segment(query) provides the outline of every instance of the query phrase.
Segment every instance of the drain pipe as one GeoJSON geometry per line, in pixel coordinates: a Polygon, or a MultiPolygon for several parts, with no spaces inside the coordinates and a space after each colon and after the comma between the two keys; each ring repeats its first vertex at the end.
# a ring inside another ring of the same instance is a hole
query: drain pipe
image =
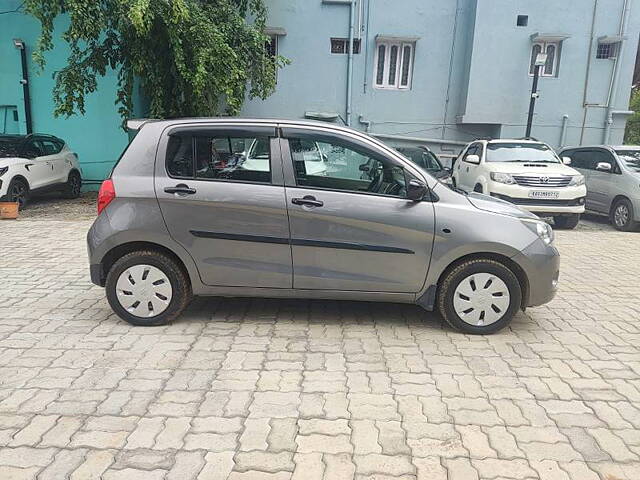
{"type": "Polygon", "coordinates": [[[560,138],[560,142],[559,147],[563,147],[566,143],[566,139],[567,127],[569,116],[568,114],[564,114],[562,118],[562,124],[560,138]]]}
{"type": "Polygon", "coordinates": [[[22,77],[20,81],[23,88],[23,101],[25,117],[25,121],[26,133],[29,134],[33,133],[33,128],[31,112],[31,108],[30,89],[28,71],[26,51],[26,45],[24,41],[20,39],[14,39],[13,41],[14,45],[20,52],[22,77]]]}
{"type": "Polygon", "coordinates": [[[356,0],[351,0],[350,5],[349,37],[349,50],[348,57],[347,80],[346,105],[346,120],[347,126],[351,126],[352,104],[352,94],[353,72],[354,39],[355,21],[355,16],[356,0]]]}
{"type": "Polygon", "coordinates": [[[613,124],[613,112],[615,107],[616,93],[619,75],[620,66],[621,62],[621,58],[624,52],[624,38],[626,31],[626,27],[630,10],[628,0],[624,0],[622,15],[619,34],[621,39],[615,61],[613,75],[610,87],[610,90],[607,101],[607,107],[604,134],[603,137],[603,144],[608,145],[610,142],[611,129],[613,124]]]}

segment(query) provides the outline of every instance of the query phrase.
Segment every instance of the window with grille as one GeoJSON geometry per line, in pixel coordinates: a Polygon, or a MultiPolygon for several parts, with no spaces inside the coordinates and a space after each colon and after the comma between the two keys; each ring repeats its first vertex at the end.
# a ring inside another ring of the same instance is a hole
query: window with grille
{"type": "Polygon", "coordinates": [[[616,58],[617,44],[613,43],[599,43],[597,47],[597,51],[596,56],[597,59],[605,59],[616,58]]]}
{"type": "Polygon", "coordinates": [[[411,88],[415,43],[379,41],[376,44],[376,51],[374,65],[374,84],[376,88],[385,89],[407,89],[411,88]]]}
{"type": "Polygon", "coordinates": [[[532,46],[530,61],[529,75],[533,75],[535,70],[535,62],[536,58],[539,53],[547,53],[547,59],[545,65],[540,70],[540,76],[554,77],[557,76],[559,53],[559,42],[535,42],[532,46]]]}
{"type": "MultiPolygon", "coordinates": [[[[349,54],[349,38],[331,38],[330,40],[331,54],[349,54]]],[[[361,40],[354,37],[353,42],[353,54],[359,54],[361,49],[361,40]]]]}

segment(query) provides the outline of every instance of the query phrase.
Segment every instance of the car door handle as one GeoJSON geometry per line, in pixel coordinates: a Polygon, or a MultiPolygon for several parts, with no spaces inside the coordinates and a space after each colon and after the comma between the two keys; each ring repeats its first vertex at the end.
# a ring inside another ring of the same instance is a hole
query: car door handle
{"type": "Polygon", "coordinates": [[[188,187],[186,184],[179,184],[174,187],[168,187],[164,188],[164,193],[175,194],[181,196],[188,195],[192,195],[196,193],[196,189],[188,187]]]}
{"type": "Polygon", "coordinates": [[[323,202],[310,195],[308,195],[301,198],[293,198],[292,201],[293,204],[298,205],[318,207],[322,207],[324,204],[323,202]]]}

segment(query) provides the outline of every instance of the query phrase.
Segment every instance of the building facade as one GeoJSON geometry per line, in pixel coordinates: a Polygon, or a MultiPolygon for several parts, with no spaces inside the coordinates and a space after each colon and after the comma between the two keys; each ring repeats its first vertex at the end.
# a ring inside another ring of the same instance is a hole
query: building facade
{"type": "MultiPolygon", "coordinates": [[[[465,143],[480,137],[524,137],[532,83],[533,60],[539,52],[548,55],[540,77],[532,135],[556,147],[581,144],[622,143],[640,29],[640,4],[635,0],[440,0],[269,0],[269,52],[287,57],[291,63],[279,71],[276,92],[266,100],[247,99],[242,116],[322,119],[367,131],[393,143],[426,143],[442,156],[455,155],[465,143]]],[[[62,65],[67,53],[62,40],[49,55],[46,70],[39,74],[27,54],[33,130],[62,136],[79,152],[85,178],[102,180],[128,140],[114,107],[115,74],[110,74],[101,81],[98,93],[87,96],[87,114],[66,119],[52,118],[51,73],[62,65]]],[[[35,20],[18,12],[0,14],[0,123],[0,131],[25,131],[24,100],[20,54],[12,39],[22,39],[29,54],[38,36],[39,26],[35,20]]],[[[3,2],[3,12],[19,7],[20,1],[3,2]]],[[[64,19],[60,19],[59,32],[64,26],[64,19]]]]}

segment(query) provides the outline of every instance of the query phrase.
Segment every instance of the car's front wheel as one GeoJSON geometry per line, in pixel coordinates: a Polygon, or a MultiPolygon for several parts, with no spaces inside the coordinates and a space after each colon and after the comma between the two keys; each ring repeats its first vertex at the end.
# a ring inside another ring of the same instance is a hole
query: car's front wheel
{"type": "Polygon", "coordinates": [[[112,309],[123,319],[131,324],[141,326],[155,326],[168,324],[179,316],[190,302],[192,295],[190,284],[187,275],[178,263],[167,255],[153,251],[136,251],[125,255],[115,262],[108,272],[105,285],[107,298],[112,309]]]}
{"type": "Polygon", "coordinates": [[[611,211],[611,222],[616,229],[622,231],[632,231],[638,228],[638,222],[634,221],[635,215],[632,203],[627,198],[622,198],[616,202],[611,211]]]}
{"type": "Polygon", "coordinates": [[[580,214],[571,214],[573,215],[554,216],[554,224],[557,228],[562,229],[575,229],[579,223],[580,218],[580,214]]]}
{"type": "Polygon", "coordinates": [[[29,187],[26,181],[20,178],[13,178],[9,184],[7,193],[7,197],[8,201],[13,202],[17,202],[19,205],[19,209],[23,209],[27,204],[29,200],[29,187]]]}
{"type": "Polygon", "coordinates": [[[449,271],[440,283],[438,302],[439,310],[445,321],[452,327],[465,333],[474,334],[488,334],[496,332],[509,324],[521,305],[522,299],[522,291],[518,280],[514,273],[503,264],[491,259],[474,259],[462,263],[449,271]]]}

